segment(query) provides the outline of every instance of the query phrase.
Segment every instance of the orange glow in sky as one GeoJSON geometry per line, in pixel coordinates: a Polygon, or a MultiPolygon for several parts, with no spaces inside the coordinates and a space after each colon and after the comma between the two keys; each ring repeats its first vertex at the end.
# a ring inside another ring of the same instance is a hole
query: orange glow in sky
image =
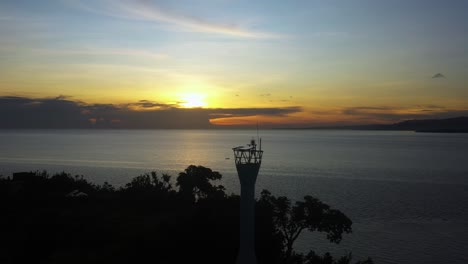
{"type": "Polygon", "coordinates": [[[245,1],[196,1],[194,10],[186,1],[129,1],[80,0],[76,1],[29,1],[27,5],[13,1],[0,1],[0,97],[63,98],[85,104],[110,104],[140,111],[164,110],[169,108],[198,109],[237,109],[235,114],[210,119],[212,124],[222,125],[250,123],[260,118],[265,123],[305,126],[330,123],[389,123],[410,119],[458,116],[468,114],[468,66],[467,1],[340,1],[304,1],[297,3],[286,1],[259,2],[245,1]],[[240,109],[270,109],[265,114],[256,116],[254,112],[240,109]],[[295,106],[301,111],[282,111],[295,106]]]}

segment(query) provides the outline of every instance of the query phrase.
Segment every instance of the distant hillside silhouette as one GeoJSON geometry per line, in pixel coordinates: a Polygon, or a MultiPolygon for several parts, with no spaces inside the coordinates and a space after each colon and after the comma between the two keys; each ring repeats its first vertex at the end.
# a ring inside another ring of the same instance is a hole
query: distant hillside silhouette
{"type": "Polygon", "coordinates": [[[369,125],[359,127],[362,129],[385,130],[402,130],[422,132],[468,132],[468,117],[454,117],[456,118],[438,119],[409,120],[393,124],[387,125],[369,125]]]}
{"type": "Polygon", "coordinates": [[[456,118],[438,119],[430,119],[412,120],[408,120],[392,124],[371,124],[367,125],[345,126],[322,127],[319,129],[340,129],[363,130],[376,130],[405,131],[428,132],[451,133],[468,133],[468,117],[454,117],[456,118]]]}
{"type": "Polygon", "coordinates": [[[457,118],[439,119],[413,120],[410,120],[394,124],[392,127],[397,130],[412,130],[424,132],[468,132],[468,117],[455,117],[457,118]]]}

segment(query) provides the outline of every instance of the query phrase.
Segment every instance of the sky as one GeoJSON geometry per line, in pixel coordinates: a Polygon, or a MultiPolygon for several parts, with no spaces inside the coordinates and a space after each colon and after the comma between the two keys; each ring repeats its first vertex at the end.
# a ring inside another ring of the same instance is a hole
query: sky
{"type": "Polygon", "coordinates": [[[40,111],[43,126],[93,126],[104,124],[122,127],[185,127],[195,127],[254,125],[258,123],[266,127],[305,127],[396,122],[409,119],[440,118],[468,115],[468,1],[398,0],[323,0],[291,1],[195,0],[161,1],[139,0],[64,0],[46,1],[2,0],[0,6],[0,125],[26,127],[40,111]],[[74,115],[63,116],[72,106],[74,115]]]}

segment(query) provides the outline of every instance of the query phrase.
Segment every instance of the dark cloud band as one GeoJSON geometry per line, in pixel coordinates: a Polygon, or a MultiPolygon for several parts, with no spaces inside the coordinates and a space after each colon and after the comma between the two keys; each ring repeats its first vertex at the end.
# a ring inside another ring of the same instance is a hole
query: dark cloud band
{"type": "Polygon", "coordinates": [[[82,102],[69,100],[65,97],[35,99],[23,97],[6,97],[0,97],[0,128],[15,128],[24,129],[28,128],[43,129],[102,128],[148,129],[167,128],[209,128],[213,126],[209,120],[218,118],[245,117],[258,115],[269,116],[285,116],[289,114],[302,111],[301,107],[271,108],[180,108],[176,105],[170,104],[165,104],[144,100],[129,104],[122,105],[104,104],[86,104],[82,102]]]}

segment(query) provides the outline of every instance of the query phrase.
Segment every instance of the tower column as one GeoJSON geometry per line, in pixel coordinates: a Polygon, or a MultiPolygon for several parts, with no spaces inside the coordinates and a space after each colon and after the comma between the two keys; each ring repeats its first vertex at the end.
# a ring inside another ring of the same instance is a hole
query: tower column
{"type": "MultiPolygon", "coordinates": [[[[250,182],[246,183],[241,180],[241,190],[240,213],[240,239],[239,252],[237,262],[239,264],[256,264],[255,245],[255,182],[251,183],[250,182]]],[[[239,174],[239,178],[242,178],[241,174],[239,174]]],[[[244,177],[248,177],[245,174],[244,177]]]]}
{"type": "Polygon", "coordinates": [[[249,146],[233,148],[235,157],[235,161],[241,188],[240,215],[239,254],[238,252],[237,264],[256,264],[255,245],[255,183],[260,167],[263,150],[256,150],[255,140],[248,145],[249,146]]]}

